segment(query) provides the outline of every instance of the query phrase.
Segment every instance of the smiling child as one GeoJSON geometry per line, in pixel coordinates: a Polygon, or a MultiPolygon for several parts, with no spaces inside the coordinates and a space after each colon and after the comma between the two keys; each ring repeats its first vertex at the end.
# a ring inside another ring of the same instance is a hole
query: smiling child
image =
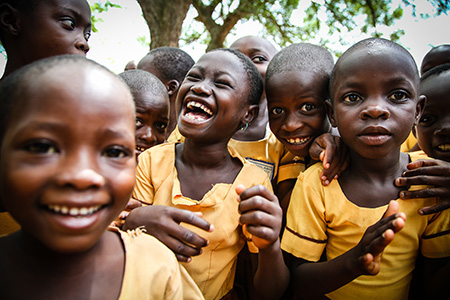
{"type": "MultiPolygon", "coordinates": [[[[281,211],[277,198],[270,193],[271,188],[269,176],[256,166],[247,162],[233,149],[227,146],[234,133],[255,117],[262,90],[262,79],[256,68],[248,58],[240,52],[229,49],[219,49],[204,54],[191,69],[180,87],[177,100],[182,105],[177,127],[185,139],[184,143],[158,145],[140,155],[137,173],[137,182],[133,197],[142,201],[146,206],[132,210],[126,220],[123,228],[135,228],[144,225],[148,233],[154,235],[174,251],[203,293],[206,299],[220,299],[225,296],[232,297],[237,257],[247,240],[242,233],[250,233],[253,240],[249,244],[254,253],[259,251],[259,265],[256,266],[255,285],[260,293],[270,299],[278,297],[285,289],[272,276],[277,265],[284,264],[278,239],[281,223],[281,211]],[[266,198],[253,197],[258,193],[268,194],[266,198]]],[[[276,278],[287,284],[286,273],[276,278]]]]}
{"type": "Polygon", "coordinates": [[[107,227],[127,203],[135,183],[135,124],[135,107],[128,87],[107,69],[83,57],[71,55],[47,58],[28,65],[7,77],[2,83],[0,90],[0,142],[0,201],[21,226],[21,230],[0,239],[0,287],[2,299],[187,299],[202,299],[200,292],[177,262],[172,252],[159,242],[138,230],[134,232],[106,231],[107,227]],[[181,285],[183,275],[185,284],[186,296],[181,285]]]}

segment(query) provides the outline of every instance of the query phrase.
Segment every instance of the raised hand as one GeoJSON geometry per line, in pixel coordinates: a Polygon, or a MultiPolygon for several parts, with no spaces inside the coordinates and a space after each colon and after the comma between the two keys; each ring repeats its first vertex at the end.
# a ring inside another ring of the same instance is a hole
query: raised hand
{"type": "Polygon", "coordinates": [[[239,211],[241,214],[240,223],[246,225],[247,230],[252,236],[252,240],[256,247],[260,249],[264,249],[278,241],[279,234],[281,229],[282,217],[282,211],[277,197],[265,187],[261,185],[254,186],[247,189],[242,185],[238,185],[235,190],[239,196],[240,203],[239,206],[239,211]]]}
{"type": "Polygon", "coordinates": [[[147,233],[157,238],[174,252],[178,260],[182,262],[190,262],[192,257],[202,253],[202,247],[208,246],[208,240],[185,228],[180,225],[181,222],[195,226],[207,232],[212,232],[214,227],[202,218],[201,213],[195,213],[190,211],[167,206],[150,205],[132,210],[126,219],[123,230],[134,229],[141,226],[145,227],[147,233]]]}
{"type": "Polygon", "coordinates": [[[412,191],[404,191],[400,192],[400,199],[407,199],[439,197],[440,201],[436,204],[432,206],[419,209],[418,213],[424,215],[435,213],[450,208],[450,163],[448,162],[436,159],[428,160],[418,160],[408,164],[408,170],[403,173],[403,177],[399,177],[394,181],[397,186],[424,185],[429,185],[430,187],[424,189],[412,191]]]}
{"type": "Polygon", "coordinates": [[[400,231],[404,227],[406,219],[406,214],[399,212],[399,205],[396,201],[392,200],[389,204],[387,209],[382,218],[376,223],[368,228],[364,234],[358,245],[353,248],[349,251],[355,259],[354,261],[355,273],[361,275],[376,275],[380,270],[380,265],[382,254],[387,245],[392,242],[396,233],[400,231]]]}

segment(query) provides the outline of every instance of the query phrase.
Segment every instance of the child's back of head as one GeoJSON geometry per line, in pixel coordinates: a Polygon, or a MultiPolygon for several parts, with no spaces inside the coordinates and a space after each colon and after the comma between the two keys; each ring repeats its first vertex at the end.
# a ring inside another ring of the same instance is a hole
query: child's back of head
{"type": "Polygon", "coordinates": [[[141,59],[137,65],[137,69],[144,70],[151,73],[160,79],[165,86],[169,95],[170,103],[170,113],[169,124],[167,130],[166,139],[176,126],[177,121],[176,116],[180,108],[175,106],[175,101],[178,90],[186,75],[189,70],[195,63],[191,56],[186,52],[178,48],[172,47],[160,47],[150,51],[146,56],[141,59]]]}
{"type": "Polygon", "coordinates": [[[421,68],[421,75],[424,75],[426,72],[439,65],[450,63],[450,44],[444,44],[432,48],[424,57],[422,61],[421,68]]]}
{"type": "Polygon", "coordinates": [[[135,103],[136,109],[136,154],[137,156],[144,151],[149,148],[164,142],[169,120],[169,98],[164,85],[157,77],[150,73],[143,70],[129,70],[118,75],[129,87],[135,103]]]}
{"type": "Polygon", "coordinates": [[[73,0],[69,1],[57,0],[52,1],[48,0],[40,1],[35,0],[29,1],[17,0],[0,0],[0,39],[7,53],[7,63],[5,68],[4,77],[15,70],[36,60],[52,56],[66,54],[77,54],[85,56],[89,49],[88,40],[91,33],[91,14],[90,7],[86,0],[73,0]]]}

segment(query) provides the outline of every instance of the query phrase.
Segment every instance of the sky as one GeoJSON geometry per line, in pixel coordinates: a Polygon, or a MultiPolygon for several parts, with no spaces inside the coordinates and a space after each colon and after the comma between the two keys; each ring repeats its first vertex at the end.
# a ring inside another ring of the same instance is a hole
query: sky
{"type": "MultiPolygon", "coordinates": [[[[92,34],[89,43],[91,49],[86,56],[107,67],[115,73],[119,73],[123,71],[126,64],[131,60],[138,61],[149,52],[149,46],[141,41],[150,42],[149,30],[137,0],[115,0],[110,2],[119,4],[122,8],[113,8],[108,11],[98,15],[103,21],[96,24],[98,32],[92,34]]],[[[387,28],[379,27],[379,31],[388,33],[397,28],[404,29],[405,35],[401,37],[400,44],[410,51],[419,67],[423,57],[432,47],[442,44],[450,44],[450,35],[447,30],[450,26],[450,16],[444,14],[438,17],[423,19],[412,16],[411,8],[405,8],[403,18],[397,21],[393,27],[387,28]]],[[[227,38],[225,46],[229,46],[234,40],[247,35],[260,35],[261,27],[258,23],[249,21],[244,23],[239,23],[227,38]]],[[[345,33],[345,40],[349,41],[349,45],[341,45],[335,37],[329,37],[333,43],[327,46],[342,52],[352,44],[368,36],[360,34],[359,30],[345,33]]],[[[201,44],[185,45],[180,42],[180,47],[192,56],[195,61],[204,53],[206,46],[201,44]]],[[[293,14],[292,22],[301,26],[301,22],[295,21],[302,19],[304,8],[309,6],[310,0],[302,0],[300,8],[293,14]]],[[[433,8],[427,1],[415,0],[418,10],[428,12],[433,16],[433,8]]],[[[184,24],[194,24],[195,10],[191,8],[184,24]]],[[[5,58],[0,55],[0,71],[4,70],[5,58]]],[[[328,34],[325,28],[320,34],[324,35],[328,34]]],[[[99,0],[87,0],[91,4],[99,0]]],[[[312,0],[320,3],[324,0],[312,0]]],[[[398,4],[400,0],[392,0],[398,4]]],[[[312,40],[307,42],[316,43],[312,40]]],[[[100,0],[104,4],[105,0],[100,0]]],[[[264,37],[270,40],[270,37],[264,37]]]]}

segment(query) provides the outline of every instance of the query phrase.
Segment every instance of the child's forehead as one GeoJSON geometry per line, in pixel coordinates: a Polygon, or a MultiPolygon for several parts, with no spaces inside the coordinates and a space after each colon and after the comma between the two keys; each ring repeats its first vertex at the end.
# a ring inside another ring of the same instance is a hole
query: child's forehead
{"type": "Polygon", "coordinates": [[[234,42],[230,47],[230,48],[238,50],[242,52],[250,52],[263,51],[271,56],[273,56],[277,51],[275,47],[268,41],[262,38],[249,36],[250,37],[244,37],[234,42]]]}
{"type": "Polygon", "coordinates": [[[337,73],[340,71],[344,77],[351,75],[349,73],[356,70],[361,71],[366,71],[376,73],[388,73],[394,71],[403,74],[403,76],[410,78],[418,79],[417,67],[411,57],[399,49],[392,47],[381,45],[374,47],[359,47],[350,52],[337,62],[336,69],[337,73]]]}
{"type": "Polygon", "coordinates": [[[192,68],[197,68],[201,69],[205,71],[212,71],[218,73],[226,73],[232,76],[241,75],[245,73],[243,64],[240,60],[235,54],[226,51],[222,51],[214,51],[204,54],[195,64],[192,68]]]}

